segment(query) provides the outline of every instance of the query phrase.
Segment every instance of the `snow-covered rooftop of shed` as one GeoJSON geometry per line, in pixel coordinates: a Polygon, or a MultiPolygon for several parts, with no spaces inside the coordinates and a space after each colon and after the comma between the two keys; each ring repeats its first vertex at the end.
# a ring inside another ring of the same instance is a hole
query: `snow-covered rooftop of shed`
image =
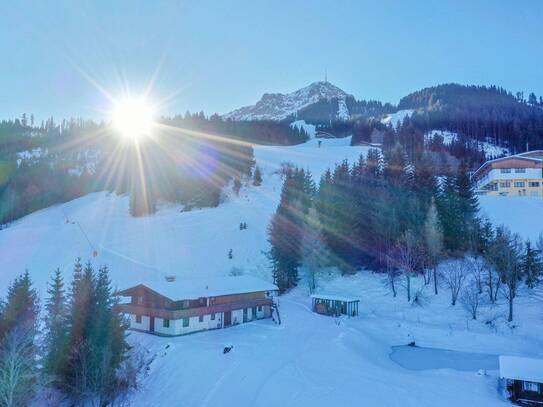
{"type": "Polygon", "coordinates": [[[506,356],[499,356],[500,372],[500,377],[503,378],[511,379],[534,382],[543,383],[543,359],[538,359],[522,357],[506,356]]]}
{"type": "Polygon", "coordinates": [[[160,294],[173,300],[195,299],[205,297],[228,295],[265,291],[273,291],[278,290],[277,286],[264,280],[251,276],[232,276],[228,277],[221,277],[190,279],[183,279],[177,278],[171,282],[164,279],[148,281],[143,281],[133,286],[121,291],[121,292],[139,285],[143,285],[160,294]]]}
{"type": "Polygon", "coordinates": [[[359,301],[359,299],[358,298],[350,297],[345,297],[336,295],[328,294],[315,294],[311,295],[311,298],[317,299],[332,300],[338,301],[349,302],[359,301]]]}

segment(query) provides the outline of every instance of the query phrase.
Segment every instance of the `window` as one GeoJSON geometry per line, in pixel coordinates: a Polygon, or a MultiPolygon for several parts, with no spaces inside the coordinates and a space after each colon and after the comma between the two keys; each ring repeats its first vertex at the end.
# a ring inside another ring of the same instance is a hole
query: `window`
{"type": "Polygon", "coordinates": [[[203,322],[204,316],[202,315],[199,316],[199,321],[200,323],[203,322]]]}
{"type": "Polygon", "coordinates": [[[170,327],[170,320],[168,319],[163,319],[163,327],[168,328],[170,327]]]}
{"type": "Polygon", "coordinates": [[[525,187],[525,182],[514,182],[514,187],[521,188],[525,187]]]}
{"type": "Polygon", "coordinates": [[[136,319],[135,317],[136,323],[142,323],[142,316],[140,315],[136,315],[136,319]]]}
{"type": "Polygon", "coordinates": [[[534,392],[538,392],[539,390],[539,388],[538,383],[532,382],[523,381],[522,383],[522,387],[523,391],[534,392]]]}
{"type": "Polygon", "coordinates": [[[540,186],[540,182],[536,182],[532,181],[533,182],[529,182],[529,186],[532,187],[538,187],[540,186]]]}
{"type": "Polygon", "coordinates": [[[184,318],[183,321],[183,327],[188,327],[189,325],[189,318],[184,318]]]}
{"type": "Polygon", "coordinates": [[[500,188],[510,188],[511,184],[509,181],[504,181],[506,182],[500,182],[500,188]]]}
{"type": "Polygon", "coordinates": [[[211,316],[211,320],[215,320],[215,313],[212,313],[211,316]]]}
{"type": "Polygon", "coordinates": [[[515,173],[525,173],[526,171],[526,169],[524,168],[516,168],[515,171],[515,173]]]}
{"type": "Polygon", "coordinates": [[[511,173],[511,169],[509,168],[504,168],[499,172],[504,173],[511,173]]]}
{"type": "Polygon", "coordinates": [[[143,304],[143,296],[136,296],[136,304],[140,304],[139,305],[143,304]]]}
{"type": "Polygon", "coordinates": [[[262,310],[262,306],[258,306],[257,310],[258,308],[258,312],[261,312],[262,310]]]}

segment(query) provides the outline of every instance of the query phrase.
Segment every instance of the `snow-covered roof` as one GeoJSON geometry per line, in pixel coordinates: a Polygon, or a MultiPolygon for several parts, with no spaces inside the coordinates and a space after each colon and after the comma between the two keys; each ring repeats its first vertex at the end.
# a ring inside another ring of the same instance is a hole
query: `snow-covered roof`
{"type": "Polygon", "coordinates": [[[537,359],[524,357],[504,356],[499,356],[500,372],[500,377],[503,378],[511,379],[534,382],[543,383],[543,359],[537,359]]]}
{"type": "Polygon", "coordinates": [[[279,290],[277,286],[261,279],[251,276],[232,276],[228,277],[216,277],[204,279],[181,279],[177,278],[171,282],[164,279],[148,281],[143,281],[120,292],[121,295],[125,292],[138,286],[142,285],[174,301],[180,300],[227,295],[266,291],[274,291],[279,290]]]}
{"type": "Polygon", "coordinates": [[[347,297],[329,294],[314,294],[310,296],[314,299],[335,300],[335,301],[352,302],[359,301],[359,299],[352,297],[347,297]]]}

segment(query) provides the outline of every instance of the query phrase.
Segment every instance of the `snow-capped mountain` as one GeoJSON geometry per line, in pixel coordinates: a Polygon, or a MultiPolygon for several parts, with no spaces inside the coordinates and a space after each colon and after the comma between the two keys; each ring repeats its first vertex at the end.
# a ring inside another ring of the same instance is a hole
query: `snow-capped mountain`
{"type": "Polygon", "coordinates": [[[282,120],[314,104],[322,101],[333,102],[337,104],[335,111],[335,115],[337,119],[348,119],[350,115],[346,102],[346,98],[353,97],[341,89],[327,81],[318,81],[291,93],[284,94],[278,93],[267,93],[254,105],[242,107],[224,115],[222,118],[236,120],[282,120]]]}

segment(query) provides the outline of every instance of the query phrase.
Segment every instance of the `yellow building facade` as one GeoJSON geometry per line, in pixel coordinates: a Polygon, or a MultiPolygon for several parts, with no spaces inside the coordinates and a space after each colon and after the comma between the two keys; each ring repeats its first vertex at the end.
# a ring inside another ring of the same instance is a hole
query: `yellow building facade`
{"type": "Polygon", "coordinates": [[[516,197],[543,197],[543,150],[538,150],[492,160],[486,162],[473,174],[472,178],[476,186],[476,192],[480,195],[509,196],[516,197]]]}

